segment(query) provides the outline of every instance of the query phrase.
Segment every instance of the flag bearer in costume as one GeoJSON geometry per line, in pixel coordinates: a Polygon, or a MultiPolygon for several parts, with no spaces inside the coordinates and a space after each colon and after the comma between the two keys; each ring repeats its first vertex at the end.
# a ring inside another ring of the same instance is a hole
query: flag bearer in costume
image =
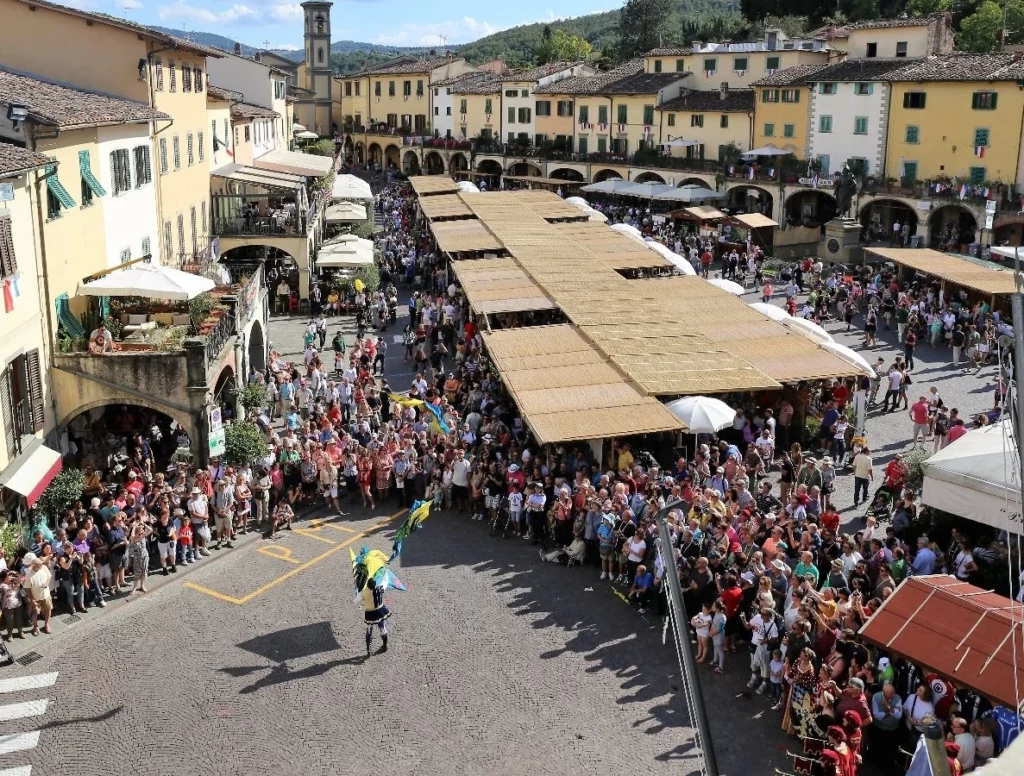
{"type": "Polygon", "coordinates": [[[367,585],[361,592],[362,601],[365,610],[364,621],[366,625],[365,637],[367,655],[370,656],[374,625],[378,627],[382,640],[382,645],[378,651],[380,653],[386,652],[388,648],[387,620],[391,614],[388,608],[384,603],[383,592],[383,586],[379,586],[372,578],[367,581],[367,585]]]}
{"type": "Polygon", "coordinates": [[[372,550],[364,546],[357,557],[350,551],[356,596],[356,601],[363,604],[367,654],[369,655],[374,625],[378,628],[382,637],[383,645],[379,651],[386,652],[388,645],[386,621],[392,614],[384,603],[384,593],[390,588],[404,591],[407,587],[388,569],[388,558],[380,550],[372,550]]]}

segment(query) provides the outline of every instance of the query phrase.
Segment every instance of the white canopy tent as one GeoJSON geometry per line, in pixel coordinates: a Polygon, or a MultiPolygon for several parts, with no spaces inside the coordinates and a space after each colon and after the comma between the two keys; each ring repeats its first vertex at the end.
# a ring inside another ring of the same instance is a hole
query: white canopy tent
{"type": "Polygon", "coordinates": [[[480,193],[480,190],[478,186],[470,181],[461,181],[457,183],[460,192],[471,193],[480,193]]]}
{"type": "Polygon", "coordinates": [[[337,224],[341,223],[363,221],[367,219],[366,207],[364,205],[350,201],[344,201],[329,206],[326,211],[325,218],[327,224],[337,224]]]}
{"type": "Polygon", "coordinates": [[[792,153],[769,144],[765,146],[750,150],[741,154],[741,159],[751,158],[765,156],[763,157],[779,156],[792,153]]]}
{"type": "Polygon", "coordinates": [[[636,184],[619,178],[607,180],[582,187],[581,191],[592,193],[618,194],[624,190],[632,187],[636,184]]]}
{"type": "Polygon", "coordinates": [[[740,284],[727,279],[713,278],[706,281],[711,284],[735,296],[741,296],[746,293],[747,290],[740,284]]]}
{"type": "Polygon", "coordinates": [[[352,250],[354,245],[366,250],[372,251],[374,247],[373,241],[369,239],[359,237],[352,234],[340,234],[324,242],[320,250],[352,250]]]}
{"type": "Polygon", "coordinates": [[[373,195],[369,183],[359,177],[348,174],[343,175],[338,175],[335,179],[332,192],[332,199],[336,201],[341,200],[373,200],[373,195]]]}
{"type": "Polygon", "coordinates": [[[145,263],[141,263],[122,269],[115,270],[95,280],[80,285],[78,293],[85,296],[130,297],[141,297],[157,299],[183,301],[192,299],[213,289],[216,285],[214,281],[208,278],[167,267],[145,263]]]}
{"type": "Polygon", "coordinates": [[[679,201],[689,203],[698,202],[702,202],[710,200],[723,200],[727,198],[726,195],[704,187],[693,184],[688,184],[657,195],[652,199],[659,200],[679,201]]]}
{"type": "Polygon", "coordinates": [[[819,341],[820,347],[832,353],[838,357],[857,367],[867,376],[872,379],[877,376],[873,367],[863,356],[847,346],[831,341],[819,341]]]}
{"type": "Polygon", "coordinates": [[[690,147],[697,146],[701,144],[699,141],[689,140],[682,138],[676,138],[662,144],[665,147],[671,148],[682,147],[690,147]]]}
{"type": "Polygon", "coordinates": [[[295,138],[302,140],[315,140],[319,138],[319,137],[316,133],[308,131],[300,131],[295,133],[295,138]]]}
{"type": "Polygon", "coordinates": [[[770,319],[779,322],[788,320],[792,317],[783,309],[767,303],[759,302],[754,302],[749,305],[752,309],[756,310],[770,319]]]}
{"type": "Polygon", "coordinates": [[[318,268],[357,268],[372,265],[374,260],[372,255],[368,255],[361,252],[331,252],[325,253],[322,251],[318,253],[316,263],[318,268]]]}
{"type": "Polygon", "coordinates": [[[662,244],[655,241],[644,242],[648,248],[662,257],[669,262],[684,275],[693,276],[697,274],[691,263],[683,257],[672,251],[662,244]]]}
{"type": "Polygon", "coordinates": [[[676,188],[667,184],[648,182],[650,183],[635,183],[624,189],[617,192],[622,195],[646,199],[653,199],[658,195],[676,191],[676,188]]]}
{"type": "Polygon", "coordinates": [[[296,132],[301,132],[306,131],[306,127],[296,121],[293,125],[293,132],[298,133],[296,132]]]}
{"type": "Polygon", "coordinates": [[[830,342],[834,342],[833,337],[824,329],[819,325],[808,319],[796,317],[791,317],[782,321],[782,324],[794,332],[820,343],[830,342]]]}
{"type": "Polygon", "coordinates": [[[1016,435],[1009,419],[969,432],[923,462],[924,480],[922,499],[924,504],[1003,530],[1017,533],[1021,531],[1021,488],[1018,469],[1011,454],[1017,444],[1016,435]]]}

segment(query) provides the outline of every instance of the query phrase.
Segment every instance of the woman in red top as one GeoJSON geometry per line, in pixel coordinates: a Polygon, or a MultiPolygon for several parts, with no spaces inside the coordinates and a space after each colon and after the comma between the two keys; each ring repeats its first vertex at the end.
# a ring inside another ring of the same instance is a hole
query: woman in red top
{"type": "Polygon", "coordinates": [[[368,454],[363,451],[358,458],[357,467],[357,480],[363,499],[364,507],[375,508],[371,486],[373,463],[368,454]]]}

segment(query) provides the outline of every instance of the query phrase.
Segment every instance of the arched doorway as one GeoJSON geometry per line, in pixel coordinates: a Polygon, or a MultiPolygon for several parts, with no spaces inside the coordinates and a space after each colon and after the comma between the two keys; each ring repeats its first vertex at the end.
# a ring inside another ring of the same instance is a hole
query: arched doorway
{"type": "Polygon", "coordinates": [[[400,157],[400,150],[398,146],[389,144],[385,150],[385,164],[388,169],[399,170],[401,162],[400,157]]]}
{"type": "Polygon", "coordinates": [[[378,143],[374,142],[369,145],[368,152],[368,162],[372,164],[381,165],[383,164],[383,151],[381,147],[378,143]]]}
{"type": "Polygon", "coordinates": [[[248,365],[251,370],[253,368],[262,374],[266,368],[266,359],[267,349],[263,331],[263,327],[261,321],[255,321],[250,329],[247,349],[248,365]]]}
{"type": "Polygon", "coordinates": [[[900,226],[900,242],[904,243],[917,233],[918,218],[914,208],[899,199],[874,199],[860,207],[860,220],[868,244],[892,245],[894,241],[893,225],[898,222],[900,226]]]}
{"type": "Polygon", "coordinates": [[[585,182],[585,176],[580,172],[571,168],[557,168],[549,172],[549,177],[574,182],[585,182]]]}
{"type": "Polygon", "coordinates": [[[465,154],[457,152],[451,155],[449,162],[449,167],[450,171],[468,170],[469,166],[465,154]]]}
{"type": "Polygon", "coordinates": [[[264,272],[264,283],[268,290],[270,314],[287,314],[294,298],[294,306],[298,306],[300,286],[300,276],[299,265],[291,254],[279,248],[266,245],[248,245],[234,247],[223,252],[219,261],[227,267],[233,278],[258,272],[264,272]],[[288,290],[288,295],[280,295],[282,279],[288,290]]]}
{"type": "Polygon", "coordinates": [[[237,383],[234,369],[229,365],[223,367],[215,382],[212,396],[214,404],[220,406],[225,420],[232,419],[235,414],[235,395],[237,383]]]}
{"type": "Polygon", "coordinates": [[[636,183],[656,183],[665,184],[666,182],[663,176],[653,172],[644,172],[636,176],[632,181],[636,183]]]}
{"type": "Polygon", "coordinates": [[[425,168],[428,175],[441,174],[445,172],[445,167],[444,160],[440,153],[436,151],[431,151],[426,154],[424,161],[425,168]]]}
{"type": "Polygon", "coordinates": [[[540,177],[542,173],[541,169],[535,164],[528,162],[515,162],[509,166],[507,174],[511,175],[529,177],[540,177]]]}
{"type": "Polygon", "coordinates": [[[480,162],[477,167],[478,172],[488,175],[500,176],[503,172],[502,168],[499,162],[491,159],[485,159],[480,162]]]}
{"type": "Polygon", "coordinates": [[[622,175],[618,171],[610,169],[602,169],[593,175],[594,182],[602,182],[606,180],[622,179],[622,175]]]}
{"type": "Polygon", "coordinates": [[[785,201],[785,221],[790,225],[819,228],[835,217],[838,211],[837,203],[834,197],[826,192],[818,190],[802,190],[794,193],[785,201]]]}
{"type": "Polygon", "coordinates": [[[410,150],[405,152],[403,159],[402,171],[406,175],[415,175],[419,174],[420,166],[418,157],[415,151],[410,150]]]}
{"type": "Polygon", "coordinates": [[[349,164],[353,163],[354,152],[352,136],[346,134],[342,148],[342,157],[345,162],[349,164]]]}
{"type": "Polygon", "coordinates": [[[739,185],[728,190],[727,206],[731,209],[739,209],[749,213],[760,213],[768,217],[772,216],[774,205],[774,197],[770,192],[760,187],[739,185]]]}
{"type": "Polygon", "coordinates": [[[964,252],[968,250],[967,246],[976,241],[977,223],[975,216],[965,207],[953,204],[941,207],[932,212],[928,219],[931,247],[941,250],[964,252]]]}
{"type": "Polygon", "coordinates": [[[714,185],[703,179],[694,177],[688,177],[690,178],[685,178],[677,184],[677,187],[692,185],[700,186],[704,188],[709,188],[714,189],[714,185]]]}
{"type": "Polygon", "coordinates": [[[365,147],[363,141],[359,141],[355,143],[354,154],[354,162],[357,164],[365,164],[365,147]]]}
{"type": "Polygon", "coordinates": [[[190,415],[160,406],[156,400],[146,400],[132,396],[113,396],[78,407],[58,425],[67,430],[68,439],[78,447],[83,460],[106,470],[111,482],[124,482],[127,478],[127,464],[137,446],[134,435],[139,434],[151,447],[157,466],[156,470],[161,471],[172,461],[179,446],[193,447],[196,424],[190,415]]]}

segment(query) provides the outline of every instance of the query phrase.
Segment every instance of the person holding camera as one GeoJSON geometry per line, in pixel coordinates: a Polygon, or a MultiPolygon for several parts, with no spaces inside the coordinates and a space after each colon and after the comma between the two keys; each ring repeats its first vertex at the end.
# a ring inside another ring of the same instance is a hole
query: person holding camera
{"type": "Polygon", "coordinates": [[[0,609],[2,607],[3,623],[7,628],[7,634],[2,637],[6,642],[15,637],[14,629],[17,628],[17,638],[24,639],[23,627],[22,608],[24,601],[24,595],[21,588],[22,580],[22,575],[12,569],[6,569],[0,572],[0,609]]]}
{"type": "Polygon", "coordinates": [[[84,566],[83,557],[70,542],[65,542],[62,546],[62,553],[57,559],[57,579],[65,595],[71,614],[87,612],[84,602],[84,566]]]}
{"type": "Polygon", "coordinates": [[[772,651],[778,646],[782,635],[775,620],[774,611],[770,606],[762,605],[759,612],[748,621],[745,612],[740,615],[741,622],[746,629],[751,632],[751,644],[752,652],[750,666],[751,678],[747,685],[748,689],[755,690],[759,695],[767,692],[769,688],[769,664],[772,651]]]}

